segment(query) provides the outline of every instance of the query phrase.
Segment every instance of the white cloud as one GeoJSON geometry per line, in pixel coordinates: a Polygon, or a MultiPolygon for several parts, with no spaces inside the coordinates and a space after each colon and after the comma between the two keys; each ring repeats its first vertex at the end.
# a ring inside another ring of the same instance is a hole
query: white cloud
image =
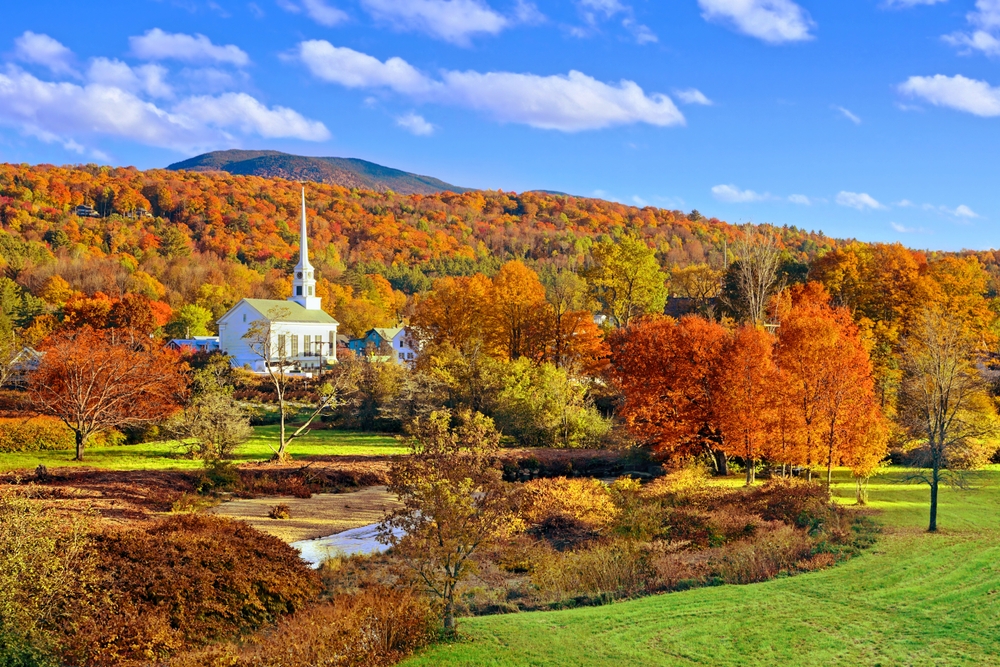
{"type": "Polygon", "coordinates": [[[157,27],[148,31],[143,36],[133,36],[129,38],[132,53],[137,57],[148,60],[158,60],[173,59],[192,62],[200,62],[209,61],[230,64],[241,67],[250,63],[248,54],[233,44],[222,46],[213,44],[208,37],[200,34],[192,35],[180,33],[167,33],[157,27]]]}
{"type": "Polygon", "coordinates": [[[905,208],[910,208],[915,206],[914,203],[906,199],[904,199],[894,204],[895,206],[905,208]]]}
{"type": "Polygon", "coordinates": [[[280,107],[268,108],[248,95],[231,93],[215,97],[188,98],[168,110],[142,99],[135,93],[116,86],[99,83],[80,84],[44,81],[16,68],[9,68],[6,74],[0,74],[0,123],[47,141],[77,142],[84,137],[109,137],[129,140],[148,145],[187,151],[230,145],[234,142],[233,132],[263,136],[320,140],[330,137],[323,123],[308,120],[292,110],[280,107]]]}
{"type": "Polygon", "coordinates": [[[976,5],[977,10],[966,15],[967,21],[977,29],[969,33],[957,32],[941,37],[948,43],[961,49],[960,53],[967,55],[975,51],[979,51],[989,56],[1000,56],[1000,40],[997,35],[1000,30],[1000,0],[977,0],[976,5]]]}
{"type": "Polygon", "coordinates": [[[921,207],[927,211],[937,212],[951,217],[965,219],[976,219],[982,217],[965,204],[953,208],[943,205],[937,206],[930,204],[925,204],[921,207]]]}
{"type": "Polygon", "coordinates": [[[306,14],[318,24],[328,27],[332,27],[347,20],[350,17],[343,11],[329,5],[323,0],[302,0],[306,14]]]}
{"type": "Polygon", "coordinates": [[[400,93],[411,95],[425,95],[436,85],[431,80],[401,58],[395,57],[387,59],[384,63],[373,57],[345,47],[336,47],[324,40],[311,40],[299,43],[298,56],[314,76],[328,82],[336,83],[351,88],[372,88],[385,87],[400,93]]]}
{"type": "Polygon", "coordinates": [[[810,31],[815,25],[806,11],[791,0],[698,0],[704,19],[730,26],[740,32],[773,44],[808,40],[814,38],[810,31]]]}
{"type": "Polygon", "coordinates": [[[417,136],[428,136],[434,133],[435,127],[420,115],[411,112],[396,118],[396,124],[417,136]]]}
{"type": "Polygon", "coordinates": [[[543,129],[553,129],[571,132],[638,123],[666,126],[684,124],[684,117],[668,96],[657,94],[647,95],[635,82],[624,80],[617,85],[604,83],[578,71],[571,71],[566,75],[547,76],[502,72],[479,73],[450,71],[443,74],[446,99],[452,103],[486,112],[501,122],[520,123],[543,129]]]}
{"type": "Polygon", "coordinates": [[[793,194],[788,197],[789,202],[801,205],[811,205],[812,201],[809,197],[799,194],[793,194]]]}
{"type": "Polygon", "coordinates": [[[1000,116],[1000,88],[991,87],[987,82],[968,78],[958,75],[951,77],[939,74],[931,77],[917,76],[910,77],[907,81],[899,86],[900,92],[909,96],[920,98],[934,105],[947,107],[985,117],[1000,116]]]}
{"type": "Polygon", "coordinates": [[[912,233],[916,231],[916,229],[911,227],[907,227],[901,224],[894,222],[889,223],[893,230],[900,233],[912,233]]]}
{"type": "Polygon", "coordinates": [[[699,90],[692,88],[691,89],[679,90],[675,90],[674,93],[681,102],[687,104],[693,104],[710,106],[714,103],[699,90]]]}
{"type": "Polygon", "coordinates": [[[952,211],[952,214],[957,217],[968,218],[972,219],[981,217],[976,213],[969,207],[965,205],[960,205],[952,211]]]}
{"type": "Polygon", "coordinates": [[[15,57],[22,61],[43,65],[56,74],[66,74],[75,75],[76,73],[72,66],[72,62],[74,58],[72,51],[61,43],[48,35],[25,31],[22,35],[15,39],[15,57]]]}
{"type": "Polygon", "coordinates": [[[135,93],[143,92],[153,98],[169,98],[173,96],[173,90],[165,80],[168,71],[163,67],[155,64],[149,64],[134,68],[119,60],[99,57],[92,60],[87,71],[87,80],[92,83],[116,87],[135,93]]]}
{"type": "Polygon", "coordinates": [[[174,111],[207,126],[222,128],[237,128],[245,134],[254,134],[267,138],[291,137],[309,141],[324,141],[331,137],[330,133],[323,123],[307,119],[294,110],[279,106],[269,108],[246,93],[225,93],[218,96],[201,96],[189,98],[175,106],[174,111]]]}
{"type": "Polygon", "coordinates": [[[625,15],[621,22],[622,27],[629,31],[639,45],[658,42],[658,37],[649,27],[640,23],[635,19],[632,7],[623,3],[619,0],[577,0],[577,6],[584,21],[589,27],[572,27],[569,32],[574,36],[583,38],[591,35],[595,32],[597,24],[603,20],[609,20],[620,14],[625,15]]]}
{"type": "Polygon", "coordinates": [[[458,106],[484,112],[499,121],[570,132],[637,123],[645,123],[659,126],[682,125],[686,120],[668,96],[655,93],[647,95],[637,83],[625,80],[615,84],[604,83],[580,72],[572,71],[565,75],[544,76],[509,72],[443,71],[438,79],[429,78],[401,58],[391,58],[383,62],[371,56],[321,40],[314,40],[299,44],[298,56],[313,74],[323,80],[354,88],[386,88],[422,101],[458,106]]]}
{"type": "Polygon", "coordinates": [[[632,200],[634,204],[640,207],[645,207],[649,206],[649,202],[641,197],[637,195],[633,195],[632,200]]]}
{"type": "Polygon", "coordinates": [[[835,200],[837,204],[863,211],[867,209],[876,210],[886,209],[886,207],[866,193],[858,193],[842,191],[837,195],[835,200]]]}
{"type": "Polygon", "coordinates": [[[480,34],[496,35],[510,25],[510,20],[479,0],[362,0],[362,6],[375,18],[386,22],[401,30],[424,32],[439,39],[461,45],[468,45],[471,37],[480,34]]]}
{"type": "Polygon", "coordinates": [[[740,190],[737,186],[730,184],[712,186],[711,191],[716,199],[729,203],[746,203],[762,201],[769,199],[771,195],[765,194],[760,194],[751,190],[740,190]]]}
{"type": "Polygon", "coordinates": [[[840,106],[835,106],[834,108],[841,113],[844,117],[848,119],[856,125],[860,125],[862,122],[860,118],[849,110],[844,107],[840,106]]]}

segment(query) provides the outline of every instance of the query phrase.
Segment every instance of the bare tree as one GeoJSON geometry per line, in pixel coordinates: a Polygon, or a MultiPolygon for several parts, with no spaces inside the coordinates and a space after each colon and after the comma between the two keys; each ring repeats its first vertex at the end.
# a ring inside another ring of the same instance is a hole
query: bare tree
{"type": "Polygon", "coordinates": [[[744,321],[756,324],[763,323],[766,308],[769,300],[778,285],[778,270],[780,266],[780,251],[774,234],[753,231],[747,227],[744,236],[736,241],[733,246],[734,253],[738,259],[731,268],[735,285],[735,303],[730,305],[739,313],[744,321]]]}
{"type": "Polygon", "coordinates": [[[344,395],[354,386],[356,378],[352,372],[338,372],[322,377],[315,393],[315,400],[307,404],[299,403],[291,406],[287,398],[288,389],[293,377],[288,372],[293,361],[289,356],[280,324],[281,319],[291,312],[285,308],[274,308],[268,312],[268,317],[253,321],[244,337],[251,350],[262,360],[264,368],[276,391],[279,414],[279,446],[275,448],[269,445],[273,452],[275,460],[282,461],[288,457],[287,449],[292,440],[304,434],[313,421],[326,410],[335,408],[342,404],[344,395]],[[286,427],[286,416],[290,407],[305,407],[309,410],[306,419],[296,430],[289,434],[286,427]]]}
{"type": "Polygon", "coordinates": [[[903,363],[904,377],[900,393],[901,421],[913,437],[926,441],[928,472],[915,477],[930,486],[930,505],[929,532],[937,531],[938,485],[950,471],[968,448],[975,446],[975,439],[988,435],[993,429],[995,413],[987,392],[985,383],[976,366],[976,359],[980,350],[977,340],[959,318],[939,307],[928,307],[921,313],[912,333],[903,343],[903,363]]]}

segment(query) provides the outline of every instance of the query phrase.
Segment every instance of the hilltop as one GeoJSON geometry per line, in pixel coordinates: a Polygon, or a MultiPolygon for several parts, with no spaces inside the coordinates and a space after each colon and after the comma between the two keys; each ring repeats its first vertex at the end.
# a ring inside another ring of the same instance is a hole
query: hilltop
{"type": "Polygon", "coordinates": [[[349,188],[383,192],[390,190],[402,194],[433,194],[449,191],[463,194],[471,189],[450,184],[436,178],[415,174],[354,158],[298,156],[271,150],[242,150],[235,149],[206,153],[168,166],[167,170],[210,171],[223,171],[233,174],[316,182],[349,188]]]}

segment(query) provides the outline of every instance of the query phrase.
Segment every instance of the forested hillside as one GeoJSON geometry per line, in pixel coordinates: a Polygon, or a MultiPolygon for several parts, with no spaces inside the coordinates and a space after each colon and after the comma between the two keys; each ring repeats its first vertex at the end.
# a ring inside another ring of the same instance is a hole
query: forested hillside
{"type": "MultiPolygon", "coordinates": [[[[117,299],[128,293],[140,293],[158,303],[161,320],[187,305],[196,304],[218,317],[241,297],[285,298],[290,290],[289,275],[298,247],[299,184],[293,181],[217,173],[86,166],[63,167],[0,164],[0,257],[6,276],[24,290],[20,296],[7,295],[5,310],[23,326],[37,314],[61,308],[73,295],[117,299]],[[80,204],[93,206],[98,217],[80,217],[73,211],[80,204]]],[[[741,228],[697,214],[535,192],[519,194],[494,191],[413,195],[358,190],[310,182],[306,185],[312,257],[320,279],[318,290],[326,306],[353,334],[368,326],[393,324],[406,314],[408,296],[431,288],[433,278],[481,273],[492,278],[506,260],[521,259],[537,271],[566,267],[581,271],[592,264],[591,248],[597,242],[634,233],[652,248],[662,269],[673,275],[672,293],[698,297],[681,268],[695,266],[722,268],[724,249],[744,234],[741,228]]],[[[786,227],[773,229],[791,278],[803,278],[809,261],[844,243],[819,234],[786,227]]],[[[980,260],[994,273],[997,263],[992,253],[980,253],[980,260]]]]}

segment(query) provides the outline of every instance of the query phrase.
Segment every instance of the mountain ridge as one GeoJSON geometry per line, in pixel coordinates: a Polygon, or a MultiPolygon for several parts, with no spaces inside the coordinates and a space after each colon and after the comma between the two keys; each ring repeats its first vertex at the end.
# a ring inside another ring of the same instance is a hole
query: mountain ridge
{"type": "Polygon", "coordinates": [[[210,171],[221,171],[238,175],[250,175],[291,180],[303,180],[382,192],[390,190],[403,194],[434,194],[449,191],[461,194],[473,189],[454,185],[433,177],[416,174],[355,158],[299,156],[272,150],[253,150],[231,149],[202,154],[167,166],[167,170],[210,171]]]}

